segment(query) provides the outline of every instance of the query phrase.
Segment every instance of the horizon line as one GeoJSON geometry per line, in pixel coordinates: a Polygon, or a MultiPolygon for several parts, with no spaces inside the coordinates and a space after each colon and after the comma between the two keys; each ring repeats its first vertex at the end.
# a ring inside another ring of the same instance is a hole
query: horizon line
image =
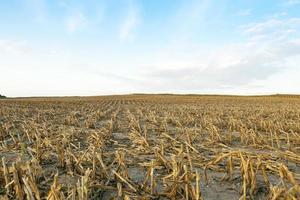
{"type": "Polygon", "coordinates": [[[118,94],[113,94],[93,95],[59,95],[39,96],[16,96],[14,97],[6,96],[2,99],[12,99],[33,98],[82,98],[101,97],[122,96],[136,96],[140,95],[149,96],[153,95],[164,96],[206,96],[235,97],[272,97],[276,96],[280,97],[289,96],[293,96],[300,97],[300,93],[280,93],[260,94],[233,94],[227,93],[229,94],[225,94],[211,93],[213,94],[207,93],[120,93],[118,94]]]}

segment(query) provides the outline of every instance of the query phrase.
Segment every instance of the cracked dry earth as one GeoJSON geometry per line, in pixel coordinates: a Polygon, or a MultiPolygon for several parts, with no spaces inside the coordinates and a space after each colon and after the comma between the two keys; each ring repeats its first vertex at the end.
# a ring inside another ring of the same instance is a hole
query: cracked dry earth
{"type": "Polygon", "coordinates": [[[300,98],[296,96],[268,96],[254,97],[175,95],[129,95],[121,96],[54,98],[32,98],[0,100],[0,156],[2,160],[0,171],[0,199],[171,199],[229,199],[300,199],[300,98]]]}

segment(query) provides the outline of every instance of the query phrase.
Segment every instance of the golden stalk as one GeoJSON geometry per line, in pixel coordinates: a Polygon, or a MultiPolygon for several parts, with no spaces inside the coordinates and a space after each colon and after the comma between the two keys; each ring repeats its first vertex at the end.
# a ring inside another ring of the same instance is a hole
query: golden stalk
{"type": "Polygon", "coordinates": [[[137,189],[132,186],[129,182],[118,173],[116,171],[112,170],[113,174],[115,175],[123,182],[131,189],[135,192],[137,192],[137,189]]]}

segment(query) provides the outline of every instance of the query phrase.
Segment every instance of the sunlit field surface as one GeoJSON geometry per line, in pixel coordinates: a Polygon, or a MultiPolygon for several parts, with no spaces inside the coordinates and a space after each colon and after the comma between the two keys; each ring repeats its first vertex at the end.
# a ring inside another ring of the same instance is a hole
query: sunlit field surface
{"type": "Polygon", "coordinates": [[[0,99],[0,156],[2,160],[0,171],[0,199],[112,199],[226,199],[230,200],[239,199],[300,199],[300,97],[285,95],[253,97],[176,95],[129,95],[125,96],[46,98],[0,99]]]}

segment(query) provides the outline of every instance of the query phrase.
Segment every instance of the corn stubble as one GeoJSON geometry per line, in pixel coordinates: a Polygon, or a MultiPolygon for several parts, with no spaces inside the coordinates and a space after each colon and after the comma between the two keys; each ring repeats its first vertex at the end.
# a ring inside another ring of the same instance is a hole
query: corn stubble
{"type": "Polygon", "coordinates": [[[0,171],[0,199],[60,200],[65,199],[75,200],[92,199],[193,199],[265,199],[278,200],[282,199],[295,200],[300,198],[300,97],[294,96],[250,97],[152,95],[130,95],[128,96],[110,96],[106,97],[17,99],[0,101],[0,153],[2,161],[0,171]],[[227,192],[236,196],[226,196],[227,192]]]}

